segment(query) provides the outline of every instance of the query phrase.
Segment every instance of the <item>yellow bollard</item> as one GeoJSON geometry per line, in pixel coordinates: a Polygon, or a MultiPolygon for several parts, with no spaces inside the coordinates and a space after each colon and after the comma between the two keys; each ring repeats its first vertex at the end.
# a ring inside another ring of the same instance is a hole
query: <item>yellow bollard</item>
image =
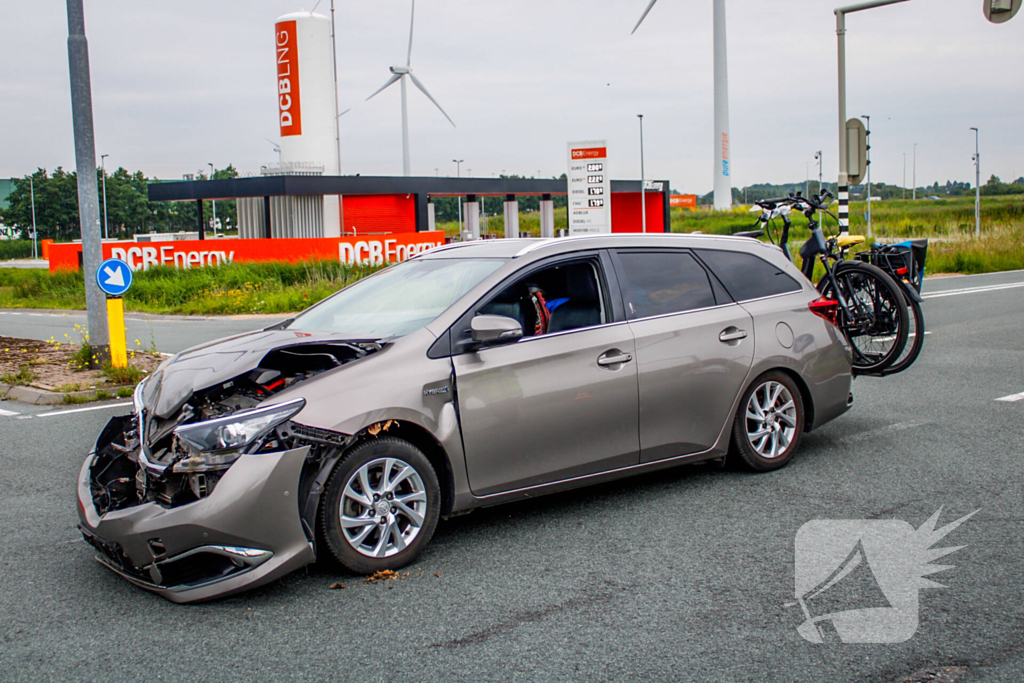
{"type": "Polygon", "coordinates": [[[123,301],[122,297],[107,297],[107,304],[109,343],[111,363],[113,367],[123,368],[127,366],[126,334],[124,320],[123,301]]]}

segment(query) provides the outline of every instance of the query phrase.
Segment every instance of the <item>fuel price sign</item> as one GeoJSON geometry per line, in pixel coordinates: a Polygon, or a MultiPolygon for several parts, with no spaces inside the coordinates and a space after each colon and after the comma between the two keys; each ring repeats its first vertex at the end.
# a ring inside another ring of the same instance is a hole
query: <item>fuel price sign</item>
{"type": "Polygon", "coordinates": [[[568,219],[570,235],[593,234],[609,234],[611,230],[610,197],[610,180],[607,163],[607,141],[584,141],[568,144],[568,219]]]}

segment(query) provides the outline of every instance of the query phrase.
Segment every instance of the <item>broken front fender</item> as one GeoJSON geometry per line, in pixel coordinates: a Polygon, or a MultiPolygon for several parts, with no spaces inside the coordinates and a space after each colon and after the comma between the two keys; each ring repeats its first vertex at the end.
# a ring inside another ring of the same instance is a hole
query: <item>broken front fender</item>
{"type": "Polygon", "coordinates": [[[80,527],[87,541],[98,550],[97,560],[121,576],[178,604],[223,597],[265,584],[315,560],[314,550],[299,515],[300,473],[310,448],[306,446],[282,452],[244,455],[227,470],[208,497],[169,509],[153,501],[99,514],[91,499],[90,474],[94,453],[87,458],[81,470],[77,487],[80,527]]]}

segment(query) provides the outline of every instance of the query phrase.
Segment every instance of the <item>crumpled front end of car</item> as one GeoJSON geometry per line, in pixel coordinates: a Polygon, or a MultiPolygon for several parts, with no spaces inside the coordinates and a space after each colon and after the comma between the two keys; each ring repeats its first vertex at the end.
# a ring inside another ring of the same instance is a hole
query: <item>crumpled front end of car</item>
{"type": "Polygon", "coordinates": [[[79,527],[101,563],[133,583],[181,604],[222,597],[267,583],[315,560],[315,517],[324,478],[349,441],[349,436],[303,425],[293,420],[305,405],[305,399],[284,393],[284,389],[346,362],[345,349],[336,351],[338,358],[327,364],[319,346],[313,362],[326,366],[311,369],[301,353],[292,352],[291,366],[268,370],[266,362],[229,379],[187,394],[186,400],[175,400],[175,412],[162,416],[156,411],[164,377],[159,370],[136,389],[133,414],[111,418],[82,467],[77,484],[79,527]]]}

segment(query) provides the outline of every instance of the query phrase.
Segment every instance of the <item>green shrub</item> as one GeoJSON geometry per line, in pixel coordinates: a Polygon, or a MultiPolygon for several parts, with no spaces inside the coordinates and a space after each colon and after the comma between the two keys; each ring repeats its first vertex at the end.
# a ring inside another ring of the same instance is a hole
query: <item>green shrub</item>
{"type": "Polygon", "coordinates": [[[34,381],[39,377],[32,371],[28,365],[21,365],[17,373],[6,373],[0,377],[0,383],[2,383],[14,386],[19,385],[27,385],[34,381]]]}
{"type": "Polygon", "coordinates": [[[125,384],[135,386],[144,376],[144,372],[134,366],[116,367],[110,364],[106,364],[103,368],[104,375],[114,384],[125,384]]]}

